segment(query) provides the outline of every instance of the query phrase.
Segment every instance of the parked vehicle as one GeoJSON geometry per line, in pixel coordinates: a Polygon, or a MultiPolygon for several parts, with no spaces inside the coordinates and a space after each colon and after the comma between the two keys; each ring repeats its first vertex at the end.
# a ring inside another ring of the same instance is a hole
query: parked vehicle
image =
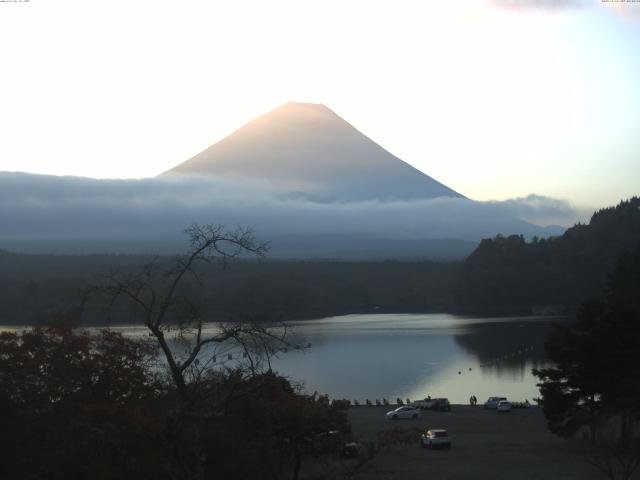
{"type": "Polygon", "coordinates": [[[429,409],[432,403],[432,399],[430,398],[425,398],[425,399],[413,401],[411,405],[422,410],[427,409],[429,409]]]}
{"type": "Polygon", "coordinates": [[[341,448],[344,443],[344,439],[342,434],[336,430],[332,430],[330,431],[322,432],[314,436],[313,447],[316,452],[324,452],[322,453],[330,452],[335,453],[339,452],[341,448]]]}
{"type": "Polygon", "coordinates": [[[503,400],[499,401],[496,408],[498,412],[510,412],[512,407],[511,403],[507,400],[503,400]]]}
{"type": "Polygon", "coordinates": [[[451,440],[447,431],[443,429],[431,429],[421,435],[421,446],[427,448],[435,449],[440,448],[451,449],[451,440]]]}
{"type": "Polygon", "coordinates": [[[428,409],[432,410],[441,411],[451,411],[451,404],[447,398],[426,398],[423,400],[418,400],[413,402],[411,405],[422,410],[428,409]]]}
{"type": "Polygon", "coordinates": [[[496,396],[491,396],[484,404],[484,408],[487,409],[496,409],[498,405],[499,401],[503,401],[508,399],[506,397],[496,396]]]}
{"type": "Polygon", "coordinates": [[[432,410],[439,411],[451,411],[451,405],[448,399],[446,398],[436,398],[434,399],[433,399],[429,408],[432,410]]]}
{"type": "Polygon", "coordinates": [[[392,411],[386,412],[386,418],[392,420],[404,418],[410,418],[415,419],[420,416],[420,411],[418,408],[411,406],[402,406],[392,411]]]}

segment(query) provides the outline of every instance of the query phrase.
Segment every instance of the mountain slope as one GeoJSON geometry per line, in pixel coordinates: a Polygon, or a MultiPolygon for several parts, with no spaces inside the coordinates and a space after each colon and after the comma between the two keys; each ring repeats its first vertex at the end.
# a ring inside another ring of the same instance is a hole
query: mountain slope
{"type": "Polygon", "coordinates": [[[578,305],[590,297],[597,297],[605,289],[607,277],[622,255],[640,248],[640,197],[634,197],[613,207],[600,210],[592,215],[589,225],[577,224],[560,236],[526,242],[524,238],[517,236],[499,237],[483,240],[478,247],[466,260],[458,278],[458,294],[456,302],[461,305],[470,305],[476,311],[503,308],[530,312],[535,305],[578,305]]]}
{"type": "Polygon", "coordinates": [[[388,152],[323,105],[289,102],[248,123],[230,135],[166,173],[198,175],[205,174],[221,177],[264,179],[286,193],[296,192],[308,199],[323,201],[403,200],[442,197],[463,197],[456,192],[421,172],[388,152]]]}

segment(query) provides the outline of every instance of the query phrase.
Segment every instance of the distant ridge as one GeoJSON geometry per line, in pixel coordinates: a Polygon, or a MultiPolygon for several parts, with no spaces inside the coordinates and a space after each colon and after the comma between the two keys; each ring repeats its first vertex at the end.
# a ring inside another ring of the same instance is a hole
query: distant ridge
{"type": "Polygon", "coordinates": [[[322,104],[288,102],[253,120],[218,142],[164,174],[214,175],[220,177],[261,179],[267,181],[287,194],[297,194],[312,200],[327,201],[408,200],[463,196],[391,154],[322,104]]]}

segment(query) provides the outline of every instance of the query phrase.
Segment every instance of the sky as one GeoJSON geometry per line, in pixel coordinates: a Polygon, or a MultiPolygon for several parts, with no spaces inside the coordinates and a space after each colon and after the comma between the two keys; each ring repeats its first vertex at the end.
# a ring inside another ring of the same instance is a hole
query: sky
{"type": "Polygon", "coordinates": [[[640,177],[640,3],[568,0],[348,1],[147,1],[32,0],[0,3],[0,170],[100,178],[141,178],[154,176],[184,161],[252,119],[290,100],[322,103],[398,157],[471,199],[504,200],[535,194],[565,200],[582,207],[602,207],[639,193],[640,177]]]}

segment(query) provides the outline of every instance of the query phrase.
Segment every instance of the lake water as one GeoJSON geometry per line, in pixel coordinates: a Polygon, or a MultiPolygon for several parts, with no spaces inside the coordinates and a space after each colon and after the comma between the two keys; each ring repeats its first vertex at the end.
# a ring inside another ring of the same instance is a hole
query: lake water
{"type": "Polygon", "coordinates": [[[531,368],[545,366],[544,341],[554,322],[564,320],[545,317],[478,318],[441,314],[382,314],[378,315],[352,315],[300,322],[293,324],[302,344],[311,343],[311,348],[301,351],[291,350],[273,362],[274,368],[292,380],[304,382],[306,392],[326,393],[332,398],[347,398],[360,401],[387,398],[394,401],[397,397],[415,399],[427,397],[447,397],[454,403],[466,403],[473,393],[481,402],[494,395],[500,395],[516,401],[532,400],[540,395],[531,368]]]}
{"type": "MultiPolygon", "coordinates": [[[[531,369],[545,366],[544,342],[554,322],[569,321],[565,318],[533,317],[486,318],[458,316],[447,314],[368,314],[343,316],[287,323],[291,341],[300,345],[312,344],[310,348],[281,352],[272,361],[272,368],[300,385],[309,393],[316,391],[334,398],[346,398],[364,403],[365,399],[372,400],[386,398],[394,402],[397,397],[415,399],[430,397],[448,397],[452,403],[467,403],[470,396],[475,394],[480,403],[490,396],[501,395],[515,401],[532,400],[540,395],[531,369]]],[[[232,366],[239,356],[237,351],[223,348],[206,350],[202,354],[217,355],[216,366],[232,366]],[[226,361],[230,352],[235,359],[226,361]]],[[[143,326],[120,326],[113,329],[134,336],[148,336],[143,326]]],[[[173,340],[174,348],[179,349],[179,341],[173,340]]]]}

